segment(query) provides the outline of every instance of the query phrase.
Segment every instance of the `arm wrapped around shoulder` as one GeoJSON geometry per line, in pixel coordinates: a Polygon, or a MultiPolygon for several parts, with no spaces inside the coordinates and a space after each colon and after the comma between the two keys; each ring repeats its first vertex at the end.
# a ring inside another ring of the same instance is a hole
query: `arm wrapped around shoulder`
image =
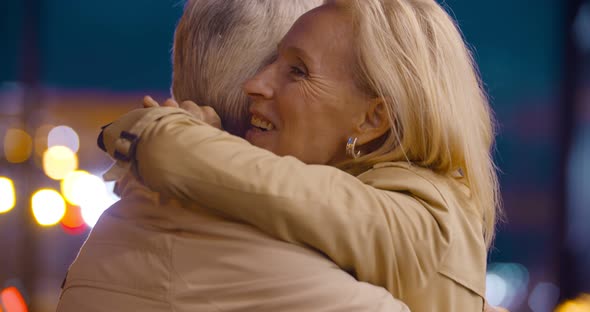
{"type": "MultiPolygon", "coordinates": [[[[148,187],[163,194],[194,202],[202,207],[255,226],[275,237],[322,251],[342,268],[354,273],[358,279],[387,288],[392,293],[399,295],[401,279],[406,283],[403,288],[422,285],[435,273],[446,252],[450,238],[446,206],[439,194],[422,179],[403,168],[374,169],[361,177],[364,181],[334,167],[305,164],[292,157],[280,157],[268,151],[253,146],[243,139],[231,135],[184,114],[169,114],[150,121],[140,132],[127,131],[140,135],[133,160],[139,176],[148,187]],[[409,177],[417,181],[418,190],[407,189],[409,177]],[[397,184],[407,187],[402,190],[391,189],[397,184]]],[[[116,127],[114,137],[129,129],[129,125],[121,126],[117,120],[112,126],[116,127]]]]}

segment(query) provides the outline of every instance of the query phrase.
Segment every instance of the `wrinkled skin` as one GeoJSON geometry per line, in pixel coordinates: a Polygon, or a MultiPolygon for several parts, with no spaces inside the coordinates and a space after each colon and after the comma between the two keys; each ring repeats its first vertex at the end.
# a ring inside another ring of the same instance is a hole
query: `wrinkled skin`
{"type": "Polygon", "coordinates": [[[371,98],[355,84],[352,70],[355,59],[353,44],[351,21],[345,13],[335,6],[327,5],[311,11],[300,18],[282,40],[278,48],[278,56],[275,61],[245,83],[243,89],[252,99],[250,110],[254,116],[259,116],[273,124],[275,129],[268,131],[262,131],[252,128],[246,133],[246,139],[256,146],[269,150],[281,156],[291,155],[308,164],[334,164],[345,159],[345,147],[347,139],[352,136],[359,138],[359,145],[380,137],[388,130],[388,126],[382,103],[377,99],[371,98]]]}

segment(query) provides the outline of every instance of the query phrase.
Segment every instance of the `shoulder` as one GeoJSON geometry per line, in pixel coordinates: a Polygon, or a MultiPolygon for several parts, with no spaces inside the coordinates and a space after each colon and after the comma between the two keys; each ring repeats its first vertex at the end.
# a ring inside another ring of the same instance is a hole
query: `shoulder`
{"type": "Polygon", "coordinates": [[[438,221],[444,223],[440,225],[454,226],[460,225],[464,226],[468,223],[481,224],[481,217],[474,204],[468,187],[455,178],[437,173],[429,169],[411,165],[405,162],[387,162],[375,165],[372,169],[358,176],[362,182],[375,188],[398,195],[408,196],[414,199],[424,208],[437,217],[438,221]]]}
{"type": "Polygon", "coordinates": [[[470,196],[469,189],[463,184],[451,177],[438,174],[426,168],[422,168],[403,162],[389,162],[378,164],[368,171],[357,177],[365,183],[379,189],[389,191],[395,198],[404,197],[410,197],[415,204],[411,205],[412,209],[421,210],[423,215],[434,220],[438,230],[438,236],[433,238],[440,245],[445,247],[440,249],[438,254],[440,262],[437,266],[436,270],[461,285],[481,295],[485,284],[486,248],[483,239],[482,220],[470,196]]]}
{"type": "Polygon", "coordinates": [[[450,196],[449,191],[450,178],[442,176],[429,169],[414,166],[406,162],[384,162],[376,165],[371,169],[357,177],[363,182],[378,189],[406,194],[421,200],[431,205],[442,207],[448,207],[450,204],[448,200],[450,196]]]}

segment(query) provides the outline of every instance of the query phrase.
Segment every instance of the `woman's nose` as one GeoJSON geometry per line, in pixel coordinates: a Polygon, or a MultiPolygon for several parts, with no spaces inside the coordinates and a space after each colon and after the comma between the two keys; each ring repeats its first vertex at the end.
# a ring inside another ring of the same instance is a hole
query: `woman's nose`
{"type": "Polygon", "coordinates": [[[259,99],[270,99],[273,97],[272,76],[272,65],[269,65],[257,74],[251,78],[246,81],[242,86],[243,91],[250,97],[254,100],[259,99]]]}

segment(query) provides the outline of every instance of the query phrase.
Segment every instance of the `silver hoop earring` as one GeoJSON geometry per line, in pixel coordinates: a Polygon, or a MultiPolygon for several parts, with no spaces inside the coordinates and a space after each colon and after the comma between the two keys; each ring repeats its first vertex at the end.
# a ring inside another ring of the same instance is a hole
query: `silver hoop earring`
{"type": "Polygon", "coordinates": [[[361,156],[359,155],[361,154],[360,151],[356,151],[355,148],[356,148],[357,138],[355,137],[349,137],[349,138],[346,145],[346,154],[347,156],[353,158],[351,159],[356,159],[361,156]]]}

